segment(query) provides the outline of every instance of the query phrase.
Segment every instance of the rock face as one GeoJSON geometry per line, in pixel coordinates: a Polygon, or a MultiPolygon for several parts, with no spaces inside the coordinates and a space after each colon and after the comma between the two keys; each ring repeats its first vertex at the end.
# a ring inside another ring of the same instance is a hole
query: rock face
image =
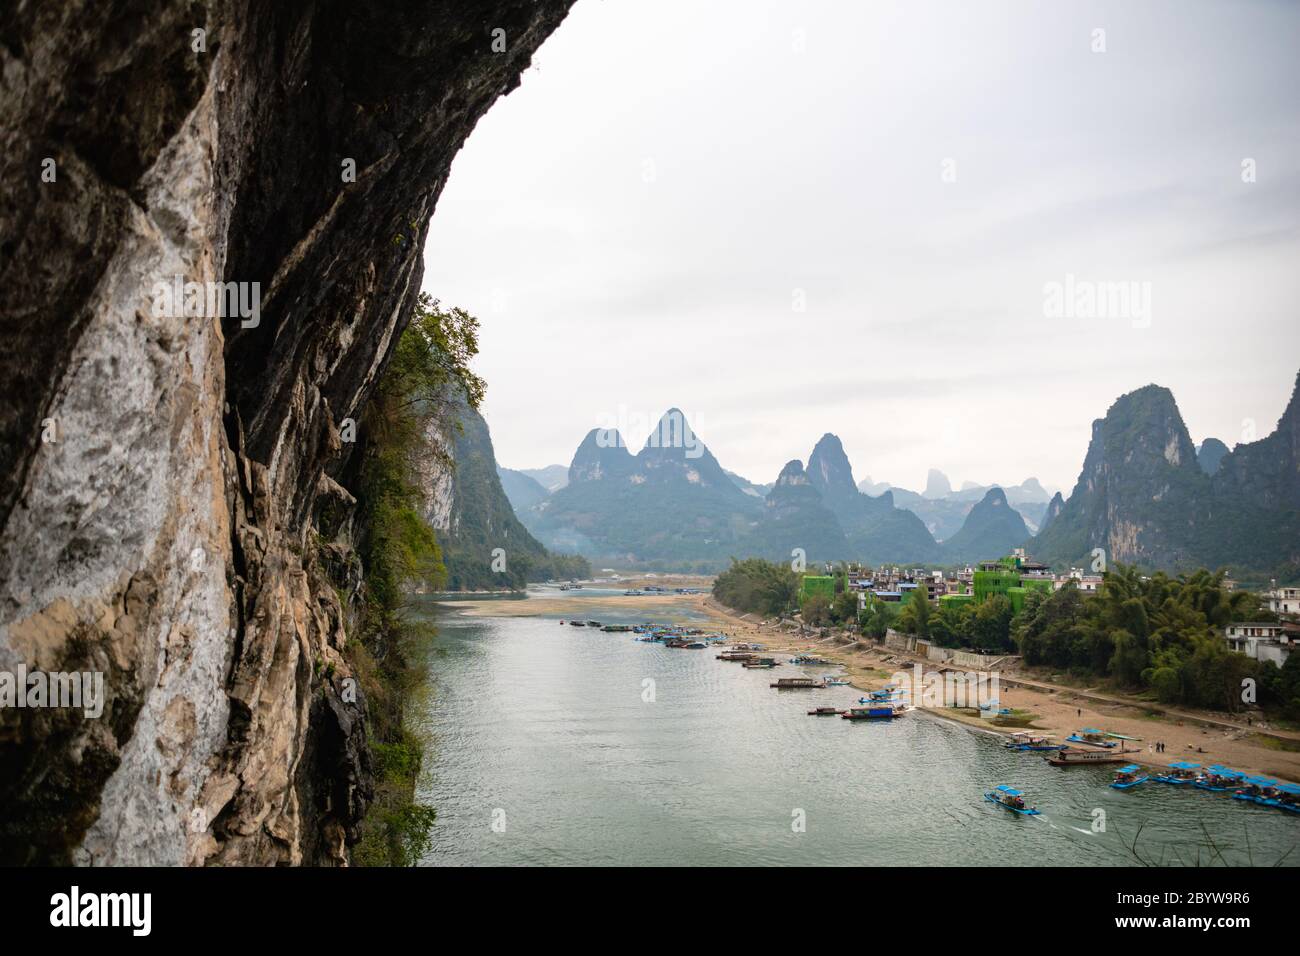
{"type": "Polygon", "coordinates": [[[70,1],[57,4],[7,4],[0,12],[0,153],[5,185],[0,200],[0,372],[7,398],[0,406],[0,668],[103,672],[107,702],[99,720],[65,710],[0,711],[0,860],[159,864],[341,862],[368,797],[365,732],[359,704],[344,692],[347,600],[357,586],[348,561],[351,443],[344,440],[406,319],[421,282],[424,232],[455,154],[486,108],[515,85],[537,46],[561,22],[573,0],[484,0],[462,4],[346,3],[70,1]],[[237,283],[247,309],[219,315],[214,297],[167,301],[175,283],[237,283]],[[492,51],[496,29],[504,30],[505,52],[492,51]]]}
{"type": "Polygon", "coordinates": [[[1121,397],[1093,427],[1092,439],[1075,489],[1032,543],[1036,558],[1058,564],[1081,564],[1095,548],[1105,549],[1107,559],[1169,570],[1226,566],[1262,580],[1274,576],[1287,581],[1300,571],[1300,380],[1275,431],[1264,439],[1240,446],[1223,456],[1215,475],[1205,474],[1170,390],[1151,385],[1121,397]]]}
{"type": "MultiPolygon", "coordinates": [[[[528,581],[550,574],[551,557],[520,521],[513,508],[498,469],[488,423],[457,394],[447,401],[446,425],[430,438],[446,452],[446,462],[427,462],[423,468],[424,496],[429,508],[426,518],[436,532],[447,574],[447,590],[479,590],[522,589],[528,581]]],[[[532,483],[545,498],[545,490],[532,483]]]]}

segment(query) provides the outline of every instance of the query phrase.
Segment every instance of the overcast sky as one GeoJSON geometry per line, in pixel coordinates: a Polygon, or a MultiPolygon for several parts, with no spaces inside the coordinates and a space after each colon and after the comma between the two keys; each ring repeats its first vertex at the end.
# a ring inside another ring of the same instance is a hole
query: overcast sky
{"type": "Polygon", "coordinates": [[[1030,475],[1069,492],[1078,474],[1094,420],[1122,393],[1153,382],[1172,388],[1195,442],[1213,434],[1234,445],[1252,424],[1263,438],[1286,407],[1300,359],[1300,4],[1285,2],[765,2],[761,0],[580,0],[513,93],[492,107],[455,161],[426,246],[425,289],[483,320],[477,371],[489,382],[485,407],[500,464],[518,469],[568,462],[587,429],[628,420],[633,452],[645,439],[639,424],[679,405],[723,466],[764,483],[828,431],[840,435],[857,476],[921,489],[928,467],[942,468],[954,482],[1017,482],[1030,475]],[[1129,315],[1050,314],[1046,286],[1082,282],[1136,283],[1129,315]],[[1243,182],[1243,160],[1254,160],[1255,183],[1243,182]]]}

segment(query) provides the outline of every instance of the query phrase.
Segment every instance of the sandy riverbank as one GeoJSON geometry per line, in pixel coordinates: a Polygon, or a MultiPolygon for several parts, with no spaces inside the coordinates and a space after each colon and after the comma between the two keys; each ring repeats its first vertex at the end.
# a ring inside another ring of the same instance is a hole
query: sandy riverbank
{"type": "MultiPolygon", "coordinates": [[[[1300,753],[1266,745],[1251,728],[1210,728],[1149,713],[1140,702],[1102,702],[1084,699],[1068,688],[1048,691],[1003,683],[999,691],[1001,705],[1035,715],[1028,728],[998,728],[985,720],[954,709],[929,709],[925,712],[957,721],[982,731],[1009,734],[1018,729],[1029,729],[1055,735],[1061,741],[1082,727],[1098,727],[1108,731],[1142,739],[1138,742],[1122,742],[1131,749],[1123,755],[1133,762],[1161,768],[1178,759],[1207,765],[1218,763],[1244,771],[1293,781],[1300,780],[1300,753]],[[1156,740],[1165,743],[1164,753],[1153,752],[1156,740]]],[[[925,673],[937,669],[914,658],[868,644],[842,645],[831,639],[823,641],[766,627],[702,598],[700,607],[738,640],[756,640],[777,651],[809,651],[843,664],[855,688],[876,689],[889,681],[891,675],[921,662],[925,673]]]]}
{"type": "MultiPolygon", "coordinates": [[[[1250,727],[1213,728],[1150,713],[1140,701],[1100,701],[1083,699],[1068,687],[1048,690],[1003,683],[999,691],[1000,704],[1035,715],[1026,728],[998,727],[986,720],[955,709],[926,709],[926,713],[966,724],[974,730],[1008,734],[1019,728],[1053,734],[1061,741],[1082,727],[1096,727],[1142,740],[1122,744],[1133,749],[1123,755],[1134,762],[1162,768],[1175,760],[1187,760],[1205,765],[1220,763],[1243,771],[1291,780],[1300,780],[1300,752],[1268,746],[1250,727]],[[1154,742],[1164,742],[1165,753],[1155,754],[1154,742]]],[[[602,611],[633,612],[647,620],[684,622],[706,617],[715,629],[736,641],[755,641],[780,654],[810,652],[836,662],[855,688],[866,690],[880,688],[899,670],[910,671],[919,662],[926,673],[936,670],[932,665],[870,643],[844,644],[834,637],[824,639],[763,624],[751,615],[739,615],[713,602],[709,595],[586,595],[582,592],[532,592],[526,601],[451,601],[448,605],[473,616],[549,616],[599,619],[602,611]]],[[[631,588],[654,582],[666,587],[707,587],[707,579],[662,577],[654,579],[623,579],[610,586],[631,588]]]]}

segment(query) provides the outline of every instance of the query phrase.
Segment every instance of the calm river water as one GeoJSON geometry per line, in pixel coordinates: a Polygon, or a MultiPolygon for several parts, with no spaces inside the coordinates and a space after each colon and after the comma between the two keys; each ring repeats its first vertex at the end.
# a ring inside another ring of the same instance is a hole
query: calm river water
{"type": "MultiPolygon", "coordinates": [[[[1149,782],[1126,792],[1108,788],[1111,772],[1102,768],[1051,768],[1036,754],[1011,753],[997,739],[938,718],[915,714],[890,723],[860,723],[805,715],[813,705],[848,705],[861,694],[852,688],[783,692],[768,688],[774,674],[717,661],[712,650],[671,650],[618,635],[559,625],[557,617],[474,617],[428,604],[441,634],[429,650],[432,681],[410,720],[429,742],[420,797],[439,812],[427,865],[744,865],[748,864],[1135,865],[1133,843],[1143,858],[1162,863],[1243,864],[1300,863],[1300,818],[1207,792],[1149,782]],[[986,802],[981,794],[1000,782],[1023,788],[1043,815],[1020,817],[986,802]],[[645,700],[647,679],[653,682],[653,701],[645,700]],[[1093,827],[1104,810],[1104,833],[1093,827]]],[[[636,623],[644,616],[592,611],[582,614],[609,623],[636,623]]],[[[777,674],[825,673],[785,666],[777,674]]]]}

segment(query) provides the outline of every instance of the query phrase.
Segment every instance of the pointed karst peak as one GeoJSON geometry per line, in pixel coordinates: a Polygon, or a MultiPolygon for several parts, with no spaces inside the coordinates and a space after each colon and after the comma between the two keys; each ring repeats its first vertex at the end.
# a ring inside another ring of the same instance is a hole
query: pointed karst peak
{"type": "Polygon", "coordinates": [[[617,429],[595,428],[588,432],[576,451],[569,469],[569,483],[587,480],[596,480],[627,470],[632,460],[623,438],[617,429]]]}
{"type": "Polygon", "coordinates": [[[977,506],[978,507],[1004,507],[1008,505],[1007,498],[1002,488],[995,485],[988,490],[977,506]]]}
{"type": "Polygon", "coordinates": [[[780,472],[776,484],[778,486],[805,485],[810,483],[801,460],[796,459],[787,462],[780,472]]]}
{"type": "Polygon", "coordinates": [[[1021,485],[1022,491],[1027,492],[1040,493],[1046,498],[1047,492],[1036,477],[1029,477],[1024,480],[1021,485]]]}
{"type": "Polygon", "coordinates": [[[931,468],[928,473],[926,486],[923,496],[927,498],[940,498],[948,496],[953,492],[948,478],[941,470],[931,468]]]}
{"type": "Polygon", "coordinates": [[[1110,460],[1141,469],[1139,462],[1163,459],[1168,466],[1200,469],[1196,462],[1196,453],[1172,392],[1168,388],[1152,384],[1121,396],[1108,409],[1100,431],[1105,443],[1104,450],[1110,460]]]}
{"type": "Polygon", "coordinates": [[[676,406],[666,411],[660,418],[648,436],[642,453],[679,453],[690,452],[692,457],[699,455],[703,447],[685,414],[676,406]]]}
{"type": "Polygon", "coordinates": [[[847,495],[856,497],[858,490],[854,482],[850,463],[839,438],[833,434],[827,432],[816,444],[809,458],[807,472],[809,481],[823,493],[833,495],[847,495]]]}

